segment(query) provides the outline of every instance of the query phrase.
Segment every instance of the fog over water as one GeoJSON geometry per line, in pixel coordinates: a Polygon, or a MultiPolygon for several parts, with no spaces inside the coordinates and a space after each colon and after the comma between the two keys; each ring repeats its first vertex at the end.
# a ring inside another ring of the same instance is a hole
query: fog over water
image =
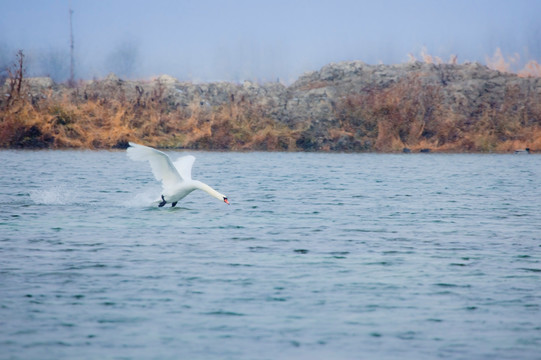
{"type": "Polygon", "coordinates": [[[97,1],[71,0],[29,0],[17,1],[0,0],[0,68],[4,69],[12,61],[17,50],[22,48],[27,56],[27,75],[49,75],[59,82],[69,78],[70,56],[70,5],[73,12],[72,17],[75,54],[75,76],[79,79],[102,77],[113,71],[124,78],[146,78],[166,73],[183,80],[202,81],[241,81],[246,80],[291,82],[304,72],[315,70],[328,63],[349,60],[391,64],[405,62],[414,57],[421,60],[423,54],[438,56],[445,62],[453,55],[458,56],[458,62],[477,61],[484,63],[500,48],[510,67],[518,70],[529,60],[541,61],[541,23],[536,19],[541,11],[541,2],[535,0],[507,1],[491,1],[487,0],[436,2],[428,0],[400,1],[362,1],[344,0],[322,1],[288,1],[256,2],[243,0],[234,2],[161,0],[150,2],[138,0],[97,1]]]}

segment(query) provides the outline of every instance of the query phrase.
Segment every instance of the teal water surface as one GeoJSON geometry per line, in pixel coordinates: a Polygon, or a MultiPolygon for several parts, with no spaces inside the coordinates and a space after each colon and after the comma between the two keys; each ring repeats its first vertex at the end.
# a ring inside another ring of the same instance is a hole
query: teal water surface
{"type": "MultiPolygon", "coordinates": [[[[541,359],[541,156],[408,154],[196,153],[193,176],[228,196],[231,207],[201,192],[194,192],[174,207],[157,208],[152,202],[160,195],[160,186],[153,178],[148,164],[130,161],[123,151],[0,151],[0,359],[541,359]]],[[[168,152],[174,158],[183,153],[168,152]]]]}

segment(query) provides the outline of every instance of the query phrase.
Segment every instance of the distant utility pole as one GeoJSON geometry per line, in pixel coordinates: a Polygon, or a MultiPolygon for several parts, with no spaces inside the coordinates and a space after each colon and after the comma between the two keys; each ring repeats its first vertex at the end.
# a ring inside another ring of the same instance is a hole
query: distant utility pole
{"type": "Polygon", "coordinates": [[[70,34],[70,71],[69,86],[72,86],[71,87],[75,86],[74,73],[74,47],[73,28],[72,19],[73,11],[71,7],[71,0],[69,2],[69,12],[70,34]]]}

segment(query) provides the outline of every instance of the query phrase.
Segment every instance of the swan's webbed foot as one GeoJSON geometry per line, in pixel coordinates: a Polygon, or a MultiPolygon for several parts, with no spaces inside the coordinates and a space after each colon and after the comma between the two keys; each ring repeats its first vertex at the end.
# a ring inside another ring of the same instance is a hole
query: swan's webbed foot
{"type": "Polygon", "coordinates": [[[175,207],[177,204],[177,202],[173,202],[172,205],[172,207],[175,207]]]}
{"type": "Polygon", "coordinates": [[[159,207],[163,207],[166,203],[166,202],[163,195],[160,197],[162,198],[162,202],[160,202],[159,207]]]}

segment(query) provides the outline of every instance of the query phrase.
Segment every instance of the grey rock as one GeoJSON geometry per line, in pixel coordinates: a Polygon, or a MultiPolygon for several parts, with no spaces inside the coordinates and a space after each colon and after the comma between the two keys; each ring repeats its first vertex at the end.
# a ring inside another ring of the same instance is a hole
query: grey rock
{"type": "MultiPolygon", "coordinates": [[[[50,78],[34,78],[25,80],[32,94],[42,93],[53,88],[53,95],[61,96],[69,92],[73,98],[96,99],[106,99],[116,98],[132,101],[156,101],[165,102],[170,109],[183,108],[188,109],[193,103],[214,110],[222,105],[236,104],[240,106],[247,104],[257,106],[263,116],[268,117],[293,127],[310,124],[309,133],[314,136],[309,145],[316,148],[324,145],[325,130],[337,124],[336,106],[346,97],[371,91],[384,89],[407,77],[417,76],[424,85],[433,85],[441,89],[442,101],[449,106],[458,114],[468,117],[473,117],[480,107],[497,108],[503,104],[509,90],[515,88],[524,93],[541,94],[541,78],[521,78],[516,75],[492,70],[478,63],[452,64],[430,64],[418,62],[390,65],[370,65],[360,61],[325,64],[320,70],[303,74],[295,82],[288,86],[278,83],[268,83],[260,84],[247,81],[241,84],[224,82],[200,83],[182,82],[168,75],[162,75],[150,81],[133,81],[123,80],[112,74],[101,80],[83,82],[74,89],[55,83],[50,78]]],[[[337,142],[348,142],[347,137],[337,142]]],[[[359,148],[366,144],[358,144],[359,148]]]]}

